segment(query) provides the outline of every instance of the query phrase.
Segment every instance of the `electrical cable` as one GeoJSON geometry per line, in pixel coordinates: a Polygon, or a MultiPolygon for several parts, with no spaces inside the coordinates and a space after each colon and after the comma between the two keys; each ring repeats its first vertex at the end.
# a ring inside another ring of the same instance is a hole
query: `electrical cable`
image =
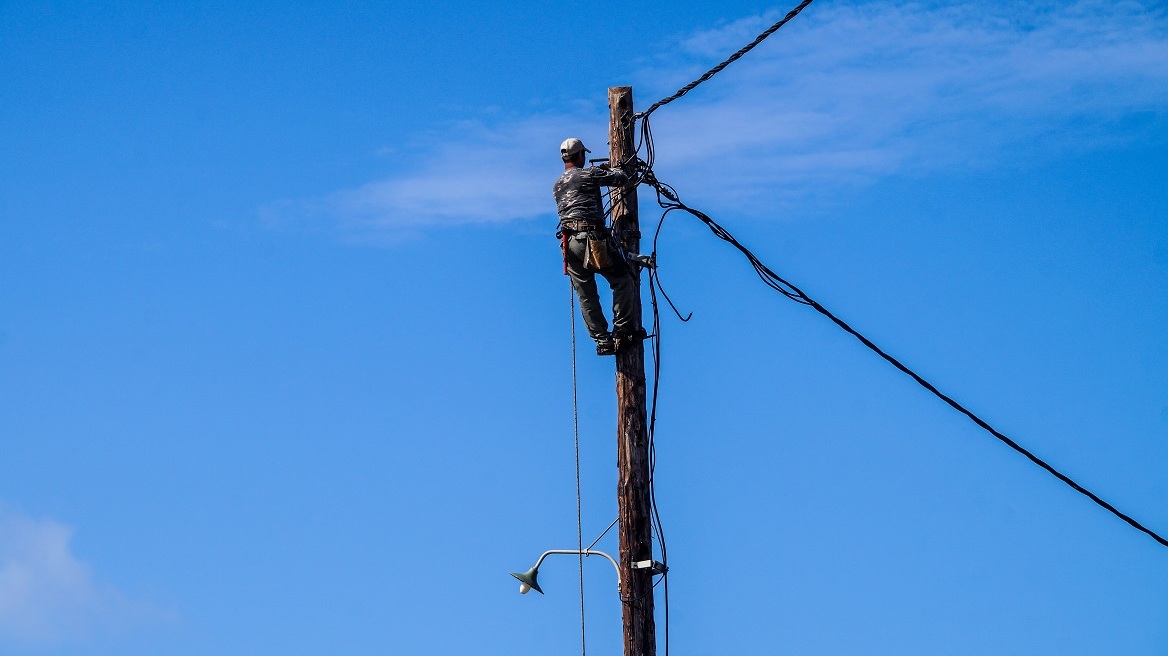
{"type": "MultiPolygon", "coordinates": [[[[652,328],[648,336],[653,361],[651,389],[652,393],[647,422],[647,447],[649,464],[648,483],[651,533],[656,536],[661,554],[661,562],[664,568],[661,578],[652,585],[649,594],[659,584],[664,583],[664,630],[665,656],[669,653],[668,548],[657,502],[655,481],[656,457],[656,421],[661,371],[661,326],[657,295],[658,289],[675,310],[672,302],[660,287],[655,268],[649,267],[650,304],[652,311],[652,328]]],[[[646,161],[651,162],[655,159],[655,151],[647,118],[642,120],[641,132],[634,151],[621,162],[621,168],[631,173],[628,185],[634,188],[641,183],[646,161]],[[645,160],[639,159],[640,150],[645,150],[645,160]]],[[[625,231],[624,226],[616,226],[613,230],[619,244],[624,244],[625,231]]],[[[635,236],[640,237],[639,231],[635,236]]]]}
{"type": "Polygon", "coordinates": [[[792,10],[776,23],[760,34],[751,42],[733,54],[728,58],[696,79],[680,89],[676,93],[657,102],[644,111],[634,115],[634,120],[646,117],[658,108],[683,96],[702,83],[706,81],[751,50],[797,15],[814,0],[804,0],[801,4],[792,10]]]}
{"type": "MultiPolygon", "coordinates": [[[[649,164],[641,161],[639,165],[643,170],[639,177],[656,191],[658,203],[664,210],[655,233],[652,257],[656,257],[657,241],[666,217],[673,211],[680,210],[690,214],[704,223],[718,238],[731,244],[745,256],[763,282],[789,299],[811,307],[857,339],[865,346],[947,404],[971,420],[978,426],[1058,479],[1136,529],[1148,535],[1161,545],[1168,547],[1167,540],[1085,488],[994,428],[987,422],[941,391],[914,371],[889,354],[790,282],[782,278],[763,263],[724,228],[707,215],[684,204],[672,187],[657,180],[649,164]]],[[[647,139],[651,143],[651,132],[646,126],[647,139]]]]}
{"type": "Polygon", "coordinates": [[[655,432],[661,368],[661,327],[659,309],[656,297],[656,269],[651,267],[649,278],[650,295],[653,318],[653,328],[651,346],[653,357],[653,371],[652,400],[650,408],[648,427],[649,465],[649,486],[652,526],[657,534],[661,552],[661,562],[665,568],[660,581],[664,583],[664,630],[665,656],[669,654],[670,635],[669,626],[670,617],[669,610],[668,562],[667,547],[656,497],[655,482],[656,455],[655,432]]]}
{"type": "MultiPolygon", "coordinates": [[[[666,566],[662,578],[653,584],[647,592],[637,597],[625,597],[622,592],[622,603],[630,605],[638,612],[644,611],[643,602],[661,582],[665,582],[665,656],[669,654],[669,620],[667,547],[656,499],[654,471],[656,463],[655,424],[657,401],[660,383],[660,323],[654,284],[654,272],[650,269],[650,285],[653,313],[653,329],[650,335],[654,365],[652,389],[653,393],[647,425],[647,447],[649,464],[648,487],[650,507],[650,521],[651,535],[656,536],[661,552],[661,563],[666,566]]],[[[653,144],[646,120],[642,124],[640,137],[631,153],[612,167],[630,173],[629,179],[624,187],[634,189],[640,184],[644,161],[640,159],[639,153],[644,147],[646,159],[651,162],[654,158],[653,144]]],[[[640,232],[631,232],[622,220],[611,222],[611,233],[623,256],[627,254],[624,249],[627,238],[640,238],[640,232]]],[[[604,194],[606,216],[611,214],[613,202],[611,190],[604,194]]],[[[620,118],[620,126],[627,129],[632,118],[631,113],[620,118]]],[[[630,275],[636,276],[634,264],[628,264],[630,275]]],[[[611,529],[612,524],[601,536],[611,529]]]]}

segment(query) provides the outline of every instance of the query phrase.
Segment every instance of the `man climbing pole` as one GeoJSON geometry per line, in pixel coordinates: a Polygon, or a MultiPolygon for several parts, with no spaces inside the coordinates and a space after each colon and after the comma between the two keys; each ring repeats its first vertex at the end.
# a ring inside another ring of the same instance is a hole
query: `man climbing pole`
{"type": "MultiPolygon", "coordinates": [[[[613,355],[623,342],[645,339],[645,332],[634,313],[638,282],[631,265],[615,245],[606,226],[600,187],[624,186],[629,181],[626,174],[607,165],[585,168],[585,154],[590,152],[578,138],[569,138],[562,143],[560,150],[565,170],[552,187],[559,217],[559,235],[564,258],[565,270],[578,296],[583,317],[591,337],[597,342],[597,355],[613,355]],[[608,324],[599,301],[594,273],[600,273],[607,281],[613,292],[613,333],[608,332],[608,324]]],[[[632,256],[641,264],[650,265],[644,257],[632,256]]]]}

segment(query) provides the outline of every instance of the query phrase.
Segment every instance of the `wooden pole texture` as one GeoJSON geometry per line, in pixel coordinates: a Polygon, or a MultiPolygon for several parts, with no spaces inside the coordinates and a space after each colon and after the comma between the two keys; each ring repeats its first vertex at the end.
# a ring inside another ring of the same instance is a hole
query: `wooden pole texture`
{"type": "MultiPolygon", "coordinates": [[[[623,586],[621,591],[625,656],[655,656],[656,646],[652,573],[650,569],[633,569],[633,563],[653,559],[650,499],[650,479],[647,424],[645,359],[643,342],[625,343],[616,355],[616,387],[618,407],[618,482],[619,560],[623,586]]],[[[610,114],[610,162],[613,167],[621,167],[631,178],[634,171],[635,145],[632,87],[615,87],[608,90],[610,114]]],[[[625,233],[624,247],[630,252],[639,253],[640,242],[637,191],[635,184],[613,189],[612,196],[612,219],[625,233]]],[[[635,302],[635,317],[641,326],[641,305],[639,287],[635,302]]]]}

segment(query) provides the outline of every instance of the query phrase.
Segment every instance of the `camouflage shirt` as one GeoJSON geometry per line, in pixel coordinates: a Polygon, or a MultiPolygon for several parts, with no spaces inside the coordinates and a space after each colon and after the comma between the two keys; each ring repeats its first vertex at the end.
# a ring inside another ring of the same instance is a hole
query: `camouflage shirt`
{"type": "Polygon", "coordinates": [[[575,168],[566,170],[553,185],[553,193],[556,201],[561,227],[574,231],[583,231],[604,226],[604,213],[600,186],[623,186],[628,182],[628,178],[622,171],[593,167],[583,169],[575,168]]]}

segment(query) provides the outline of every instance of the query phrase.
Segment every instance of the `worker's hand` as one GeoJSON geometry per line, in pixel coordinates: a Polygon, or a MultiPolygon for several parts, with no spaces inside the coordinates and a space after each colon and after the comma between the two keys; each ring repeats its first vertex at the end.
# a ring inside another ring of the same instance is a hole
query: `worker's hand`
{"type": "Polygon", "coordinates": [[[602,170],[610,170],[611,168],[611,164],[607,162],[603,162],[605,163],[598,164],[597,167],[598,168],[602,170]]]}

